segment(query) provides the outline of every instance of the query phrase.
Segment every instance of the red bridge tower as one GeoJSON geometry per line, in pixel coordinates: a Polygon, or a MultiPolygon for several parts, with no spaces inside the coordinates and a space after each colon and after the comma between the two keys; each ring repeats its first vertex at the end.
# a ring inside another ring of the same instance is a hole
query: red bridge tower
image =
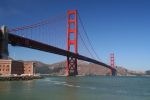
{"type": "MultiPolygon", "coordinates": [[[[110,56],[110,66],[115,69],[115,60],[114,53],[111,53],[110,56]]],[[[116,73],[116,70],[112,70],[111,68],[111,73],[113,77],[116,73]]]]}
{"type": "MultiPolygon", "coordinates": [[[[78,23],[77,18],[77,10],[69,10],[67,13],[67,51],[74,52],[76,55],[78,52],[78,45],[77,47],[78,43],[78,25],[77,21],[78,23]]],[[[70,55],[67,56],[66,69],[66,75],[69,76],[73,76],[78,75],[77,66],[77,58],[75,57],[73,57],[70,55]]]]}
{"type": "Polygon", "coordinates": [[[110,61],[111,67],[113,67],[114,69],[115,65],[115,61],[114,63],[115,58],[114,57],[114,53],[111,53],[110,56],[110,61]]]}

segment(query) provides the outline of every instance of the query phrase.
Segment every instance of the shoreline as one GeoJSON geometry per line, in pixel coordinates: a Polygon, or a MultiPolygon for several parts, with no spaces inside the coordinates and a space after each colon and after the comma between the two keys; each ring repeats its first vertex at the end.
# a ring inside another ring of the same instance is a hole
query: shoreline
{"type": "MultiPolygon", "coordinates": [[[[0,81],[25,81],[37,79],[42,79],[48,77],[68,77],[64,75],[41,75],[39,76],[0,76],[0,81]]],[[[129,75],[125,76],[121,75],[123,76],[118,75],[118,76],[108,76],[110,77],[150,77],[150,75],[140,75],[142,76],[136,75],[138,76],[134,75],[129,75]]],[[[81,77],[94,76],[107,76],[109,75],[78,75],[74,77],[81,77]]]]}
{"type": "MultiPolygon", "coordinates": [[[[150,77],[150,75],[115,75],[117,76],[112,76],[112,77],[150,77]]],[[[42,75],[41,73],[41,76],[46,77],[69,77],[65,75],[54,75],[48,74],[50,75],[46,74],[48,75],[42,75]]],[[[93,76],[110,76],[111,78],[111,76],[112,75],[77,75],[74,77],[80,77],[93,76]]],[[[71,75],[70,77],[72,77],[71,75]]]]}
{"type": "Polygon", "coordinates": [[[0,81],[24,81],[29,80],[40,79],[44,78],[41,76],[0,76],[0,81]]]}

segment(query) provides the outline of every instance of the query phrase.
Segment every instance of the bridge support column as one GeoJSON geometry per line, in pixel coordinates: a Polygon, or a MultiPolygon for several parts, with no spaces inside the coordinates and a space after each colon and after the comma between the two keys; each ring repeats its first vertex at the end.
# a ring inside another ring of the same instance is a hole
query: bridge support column
{"type": "Polygon", "coordinates": [[[114,68],[112,71],[111,69],[111,72],[112,76],[116,76],[117,72],[114,68]]]}
{"type": "MultiPolygon", "coordinates": [[[[67,51],[74,52],[76,55],[78,52],[77,42],[78,38],[78,31],[77,16],[77,10],[69,10],[67,13],[67,51]]],[[[66,75],[69,76],[74,76],[78,74],[77,67],[77,57],[73,57],[69,55],[67,56],[66,69],[66,75]]]]}
{"type": "Polygon", "coordinates": [[[6,26],[2,26],[0,30],[0,59],[8,59],[9,54],[8,51],[8,34],[6,26]]]}
{"type": "Polygon", "coordinates": [[[114,76],[116,75],[115,64],[115,60],[114,53],[111,53],[110,56],[110,64],[112,68],[113,68],[115,69],[111,69],[111,75],[114,76]]]}

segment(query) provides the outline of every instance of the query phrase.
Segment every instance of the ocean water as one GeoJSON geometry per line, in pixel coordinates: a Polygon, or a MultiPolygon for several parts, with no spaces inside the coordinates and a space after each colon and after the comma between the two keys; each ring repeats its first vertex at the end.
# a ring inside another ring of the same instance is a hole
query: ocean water
{"type": "Polygon", "coordinates": [[[50,77],[42,79],[26,81],[1,81],[0,84],[0,100],[150,100],[150,77],[120,77],[100,76],[87,76],[85,77],[50,77]]]}

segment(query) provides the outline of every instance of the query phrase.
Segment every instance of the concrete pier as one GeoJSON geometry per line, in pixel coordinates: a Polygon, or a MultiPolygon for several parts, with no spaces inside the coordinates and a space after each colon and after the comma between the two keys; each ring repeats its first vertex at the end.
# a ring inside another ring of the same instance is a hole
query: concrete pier
{"type": "Polygon", "coordinates": [[[8,34],[7,27],[6,26],[2,26],[0,30],[0,59],[8,59],[9,54],[8,51],[8,34]]]}

